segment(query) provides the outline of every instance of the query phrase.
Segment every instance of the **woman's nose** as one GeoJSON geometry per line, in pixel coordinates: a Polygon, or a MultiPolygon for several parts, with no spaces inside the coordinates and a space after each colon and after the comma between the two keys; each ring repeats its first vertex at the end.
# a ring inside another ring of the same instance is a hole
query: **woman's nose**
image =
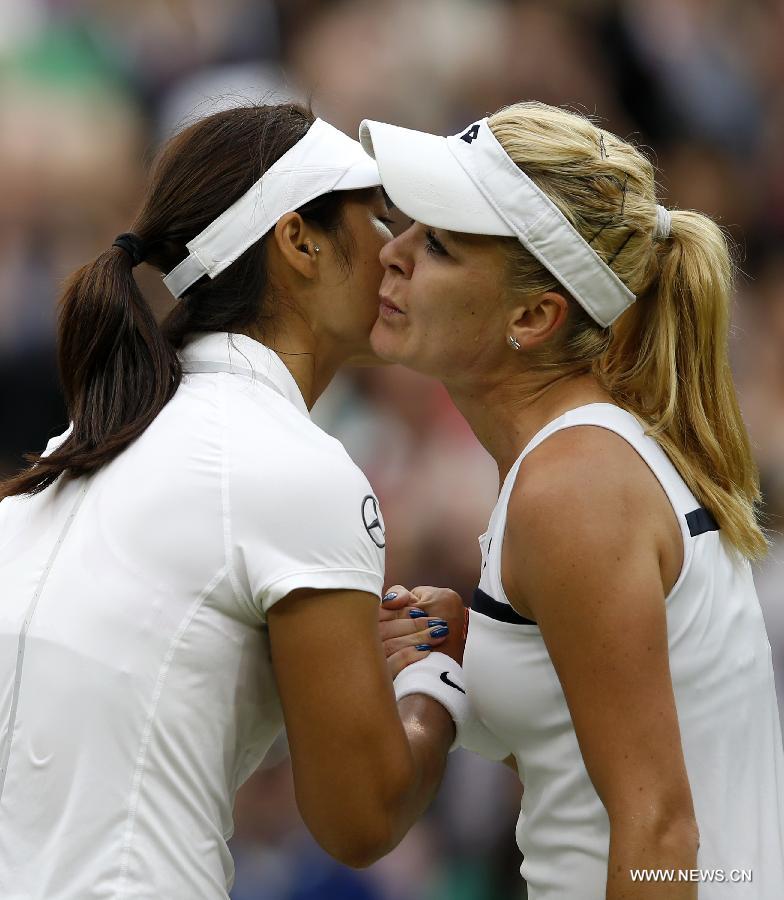
{"type": "Polygon", "coordinates": [[[409,228],[384,245],[380,252],[380,261],[384,268],[395,272],[409,279],[413,266],[413,258],[410,251],[411,247],[410,233],[413,228],[409,228]]]}

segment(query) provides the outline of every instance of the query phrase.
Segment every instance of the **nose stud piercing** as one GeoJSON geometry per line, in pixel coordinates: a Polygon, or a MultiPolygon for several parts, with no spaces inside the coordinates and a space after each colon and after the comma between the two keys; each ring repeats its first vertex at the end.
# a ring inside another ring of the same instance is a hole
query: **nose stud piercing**
{"type": "Polygon", "coordinates": [[[511,346],[515,351],[520,350],[521,346],[519,342],[513,335],[508,335],[508,341],[511,346]]]}

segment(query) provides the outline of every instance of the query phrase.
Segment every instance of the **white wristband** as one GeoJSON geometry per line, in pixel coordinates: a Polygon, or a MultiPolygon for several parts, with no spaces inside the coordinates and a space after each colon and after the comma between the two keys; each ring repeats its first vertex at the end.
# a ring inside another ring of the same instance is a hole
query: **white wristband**
{"type": "Polygon", "coordinates": [[[470,707],[467,699],[462,668],[452,657],[440,652],[430,652],[427,656],[408,666],[399,673],[394,680],[395,695],[398,701],[404,697],[414,694],[424,694],[434,699],[447,710],[455,723],[456,737],[451,747],[450,751],[460,744],[461,725],[470,717],[470,707]]]}

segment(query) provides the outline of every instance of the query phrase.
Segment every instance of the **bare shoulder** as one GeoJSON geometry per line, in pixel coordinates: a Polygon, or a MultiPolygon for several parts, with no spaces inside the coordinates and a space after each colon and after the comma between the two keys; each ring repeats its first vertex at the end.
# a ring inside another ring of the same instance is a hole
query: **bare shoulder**
{"type": "Polygon", "coordinates": [[[642,557],[658,561],[667,559],[666,568],[677,576],[679,531],[673,510],[658,480],[629,442],[608,429],[587,425],[561,430],[542,443],[524,461],[509,501],[504,552],[504,579],[512,602],[514,593],[523,607],[532,609],[543,579],[558,578],[562,590],[597,573],[607,574],[642,557]]]}
{"type": "Polygon", "coordinates": [[[582,509],[590,510],[593,515],[600,515],[603,510],[618,512],[619,502],[636,506],[653,492],[663,492],[656,478],[634,448],[622,437],[606,428],[590,425],[581,425],[558,431],[533,450],[523,463],[510,499],[510,513],[530,516],[545,510],[550,514],[553,504],[568,505],[563,512],[578,513],[582,509]]]}
{"type": "Polygon", "coordinates": [[[579,426],[553,434],[526,458],[511,500],[503,550],[515,596],[508,599],[530,609],[561,685],[587,771],[611,819],[629,821],[641,811],[663,807],[689,811],[690,800],[669,667],[669,645],[659,529],[672,525],[679,540],[678,522],[659,482],[633,447],[617,434],[595,426],[579,426]]]}

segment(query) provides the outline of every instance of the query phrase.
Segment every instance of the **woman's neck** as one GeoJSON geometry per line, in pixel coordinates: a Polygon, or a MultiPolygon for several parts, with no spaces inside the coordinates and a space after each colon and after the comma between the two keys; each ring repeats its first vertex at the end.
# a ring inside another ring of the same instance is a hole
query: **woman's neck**
{"type": "Polygon", "coordinates": [[[543,427],[570,409],[593,403],[612,403],[612,399],[592,374],[567,375],[555,377],[551,374],[544,377],[529,373],[521,374],[483,387],[445,384],[455,405],[467,421],[480,442],[497,462],[501,484],[524,448],[543,427]]]}
{"type": "Polygon", "coordinates": [[[334,377],[337,371],[346,361],[349,355],[333,345],[328,346],[326,341],[319,342],[314,334],[305,327],[278,324],[274,330],[252,326],[243,332],[276,353],[292,375],[302,395],[309,411],[334,377]]]}

